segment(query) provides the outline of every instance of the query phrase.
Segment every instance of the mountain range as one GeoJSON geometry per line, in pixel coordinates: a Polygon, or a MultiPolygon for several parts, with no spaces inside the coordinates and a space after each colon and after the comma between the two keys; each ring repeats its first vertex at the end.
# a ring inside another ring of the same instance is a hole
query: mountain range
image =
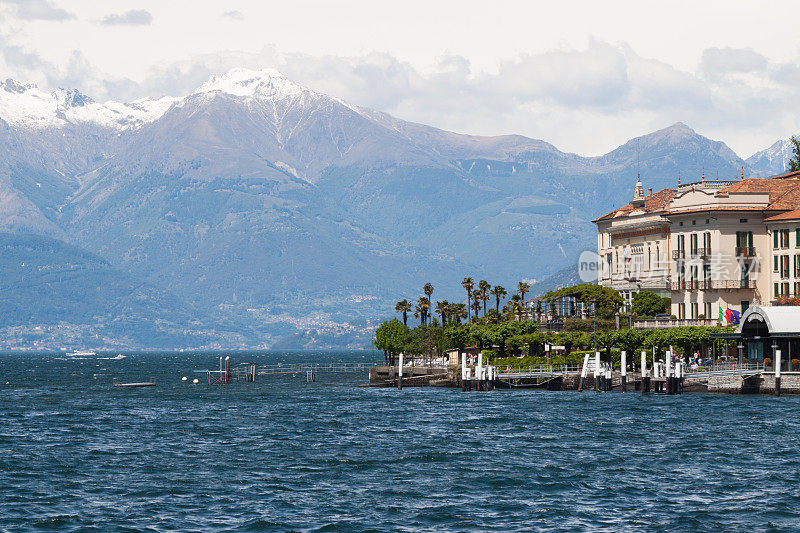
{"type": "Polygon", "coordinates": [[[399,119],[379,111],[362,108],[299,85],[273,70],[235,70],[212,78],[186,97],[98,103],[75,89],[48,92],[10,79],[0,84],[0,228],[13,253],[5,264],[9,279],[26,281],[1,285],[3,300],[35,302],[6,315],[0,327],[46,331],[4,347],[93,345],[162,348],[193,347],[307,347],[366,346],[376,320],[391,315],[396,299],[417,297],[425,281],[435,284],[434,299],[463,299],[459,281],[467,275],[511,288],[520,280],[541,280],[571,264],[581,250],[595,247],[594,217],[629,200],[637,174],[655,190],[675,184],[679,170],[685,182],[715,172],[722,178],[780,173],[788,153],[780,142],[744,161],[723,143],[703,137],[681,122],[632,140],[603,156],[585,157],[561,151],[547,142],[516,135],[489,137],[459,134],[399,119]],[[69,283],[61,282],[32,300],[31,275],[22,265],[73,273],[69,283]],[[112,289],[109,294],[96,290],[99,278],[112,289]]]}

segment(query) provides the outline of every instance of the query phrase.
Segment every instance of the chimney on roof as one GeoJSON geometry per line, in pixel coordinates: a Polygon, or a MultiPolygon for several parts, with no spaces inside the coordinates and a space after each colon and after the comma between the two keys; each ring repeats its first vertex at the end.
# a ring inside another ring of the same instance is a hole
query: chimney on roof
{"type": "Polygon", "coordinates": [[[652,196],[653,192],[653,191],[652,187],[649,187],[648,190],[648,196],[652,196]]]}
{"type": "Polygon", "coordinates": [[[703,166],[702,172],[701,181],[704,181],[705,178],[704,173],[704,168],[703,166]]]}
{"type": "Polygon", "coordinates": [[[744,178],[744,171],[742,166],[741,177],[742,181],[744,178]]]}
{"type": "Polygon", "coordinates": [[[678,173],[678,186],[680,186],[681,185],[681,181],[680,170],[678,173]]]}

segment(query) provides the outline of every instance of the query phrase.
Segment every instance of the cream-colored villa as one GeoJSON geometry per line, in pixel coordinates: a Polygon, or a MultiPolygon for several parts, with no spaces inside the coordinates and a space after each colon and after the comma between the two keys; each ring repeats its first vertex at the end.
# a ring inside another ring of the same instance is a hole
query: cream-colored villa
{"type": "Polygon", "coordinates": [[[724,181],[702,180],[645,194],[641,181],[637,181],[633,201],[595,220],[598,228],[599,284],[619,290],[627,303],[638,290],[649,290],[671,298],[673,314],[682,319],[717,318],[719,306],[743,312],[751,305],[769,305],[782,297],[800,296],[800,171],[765,179],[752,178],[724,181]]]}

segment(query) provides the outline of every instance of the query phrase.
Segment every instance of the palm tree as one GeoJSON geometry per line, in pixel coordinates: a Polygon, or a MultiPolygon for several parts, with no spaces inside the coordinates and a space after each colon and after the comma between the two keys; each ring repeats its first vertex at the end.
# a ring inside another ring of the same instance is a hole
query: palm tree
{"type": "Polygon", "coordinates": [[[486,303],[489,298],[489,293],[491,286],[487,281],[481,280],[478,285],[481,300],[483,301],[483,307],[484,317],[486,314],[486,303]]]}
{"type": "Polygon", "coordinates": [[[475,311],[476,320],[479,315],[480,309],[481,311],[481,301],[482,301],[479,293],[475,292],[473,296],[473,302],[471,305],[472,310],[475,311]]]}
{"type": "Polygon", "coordinates": [[[430,283],[426,283],[423,288],[424,293],[430,301],[432,295],[434,291],[434,286],[430,283]]]}
{"type": "Polygon", "coordinates": [[[495,295],[496,301],[496,310],[499,315],[499,307],[500,301],[503,297],[507,295],[507,292],[504,287],[497,285],[491,290],[491,294],[495,295]]]}
{"type": "Polygon", "coordinates": [[[403,317],[403,322],[406,327],[407,325],[407,316],[408,312],[412,310],[412,304],[405,299],[397,302],[395,308],[395,312],[401,312],[403,317]]]}
{"type": "Polygon", "coordinates": [[[466,289],[467,293],[466,308],[467,306],[467,318],[469,322],[470,316],[469,310],[472,298],[472,290],[474,286],[473,278],[469,277],[465,277],[462,282],[462,286],[466,289]]]}
{"type": "Polygon", "coordinates": [[[515,294],[511,297],[509,305],[510,309],[513,310],[515,317],[517,316],[521,309],[521,307],[520,300],[521,302],[520,296],[515,294]]]}
{"type": "Polygon", "coordinates": [[[449,309],[450,305],[448,301],[444,300],[436,303],[435,312],[441,316],[442,327],[446,326],[449,313],[449,309]]]}
{"type": "Polygon", "coordinates": [[[521,306],[522,304],[524,307],[525,295],[530,289],[530,285],[527,283],[520,281],[518,284],[517,292],[519,292],[521,296],[521,306]]]}
{"type": "Polygon", "coordinates": [[[451,309],[449,314],[451,318],[456,320],[456,324],[460,324],[462,319],[469,319],[469,314],[468,309],[465,304],[459,303],[451,304],[451,309]]]}
{"type": "Polygon", "coordinates": [[[420,297],[415,307],[416,311],[415,316],[419,316],[421,319],[421,325],[424,326],[427,322],[427,318],[430,307],[430,301],[425,297],[420,297]]]}

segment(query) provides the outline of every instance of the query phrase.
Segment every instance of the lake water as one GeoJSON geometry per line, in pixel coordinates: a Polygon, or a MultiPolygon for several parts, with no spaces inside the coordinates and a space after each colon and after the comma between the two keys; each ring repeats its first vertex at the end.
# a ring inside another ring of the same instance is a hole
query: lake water
{"type": "MultiPolygon", "coordinates": [[[[800,397],[692,395],[643,397],[638,393],[511,391],[473,393],[433,388],[380,389],[358,388],[367,375],[320,375],[315,383],[306,383],[304,375],[261,378],[255,383],[233,383],[225,387],[181,382],[192,370],[218,366],[217,354],[133,354],[123,360],[73,359],[43,354],[7,354],[0,356],[0,530],[250,531],[521,530],[691,531],[796,530],[800,527],[800,397]],[[137,381],[155,378],[156,388],[120,389],[112,381],[137,381]]],[[[372,353],[284,353],[232,354],[232,362],[370,361],[372,353]]]]}

